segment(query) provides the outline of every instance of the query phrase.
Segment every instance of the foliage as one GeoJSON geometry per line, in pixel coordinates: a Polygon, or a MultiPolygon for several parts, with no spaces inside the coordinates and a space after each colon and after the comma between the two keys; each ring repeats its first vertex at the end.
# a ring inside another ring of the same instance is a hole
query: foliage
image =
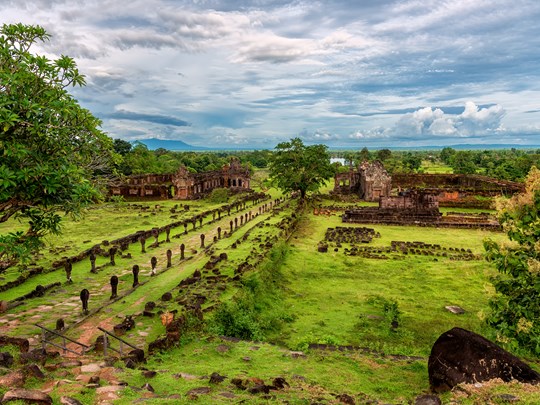
{"type": "Polygon", "coordinates": [[[280,143],[276,146],[275,151],[270,160],[270,176],[274,184],[284,192],[292,192],[299,191],[302,200],[308,191],[317,191],[334,173],[334,169],[330,162],[330,158],[325,145],[318,144],[318,145],[305,146],[300,138],[295,138],[287,142],[280,143]]]}
{"type": "Polygon", "coordinates": [[[489,324],[496,327],[506,341],[513,342],[540,355],[540,171],[533,166],[526,180],[526,191],[505,201],[499,201],[498,211],[500,220],[512,244],[502,245],[488,239],[484,244],[487,254],[487,259],[494,264],[499,273],[492,281],[498,294],[490,303],[492,311],[488,319],[489,324]]]}
{"type": "Polygon", "coordinates": [[[86,205],[100,198],[91,175],[106,173],[113,156],[111,139],[99,130],[100,121],[87,110],[81,107],[65,88],[72,86],[81,86],[85,84],[84,76],[80,74],[73,59],[66,56],[53,60],[29,52],[32,45],[49,39],[49,34],[40,26],[12,25],[3,25],[0,31],[0,154],[0,222],[4,222],[15,216],[28,222],[28,229],[25,233],[19,232],[0,236],[0,259],[6,266],[26,257],[45,234],[60,232],[60,211],[76,214],[86,205]]]}
{"type": "Polygon", "coordinates": [[[214,188],[208,197],[208,200],[213,203],[219,204],[220,203],[225,203],[228,201],[229,197],[229,190],[225,188],[214,188]]]}
{"type": "Polygon", "coordinates": [[[393,299],[388,299],[380,295],[369,296],[366,302],[377,307],[381,309],[383,313],[385,319],[392,328],[396,328],[401,321],[401,317],[402,313],[399,309],[399,306],[397,301],[393,299]]]}
{"type": "Polygon", "coordinates": [[[258,272],[245,277],[242,281],[242,288],[232,300],[222,303],[215,313],[211,325],[211,330],[220,335],[252,340],[263,340],[269,332],[276,332],[282,323],[293,320],[281,304],[281,287],[282,274],[280,270],[284,260],[288,253],[288,246],[283,242],[275,245],[269,253],[268,259],[260,267],[258,272]]]}

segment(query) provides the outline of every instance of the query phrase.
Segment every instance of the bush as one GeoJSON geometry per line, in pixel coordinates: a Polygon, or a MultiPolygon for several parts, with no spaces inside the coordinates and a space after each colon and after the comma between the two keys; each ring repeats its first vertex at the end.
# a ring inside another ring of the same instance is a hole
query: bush
{"type": "Polygon", "coordinates": [[[229,193],[228,189],[224,188],[217,188],[213,189],[208,198],[209,201],[216,204],[221,203],[225,203],[228,201],[229,197],[229,193]]]}

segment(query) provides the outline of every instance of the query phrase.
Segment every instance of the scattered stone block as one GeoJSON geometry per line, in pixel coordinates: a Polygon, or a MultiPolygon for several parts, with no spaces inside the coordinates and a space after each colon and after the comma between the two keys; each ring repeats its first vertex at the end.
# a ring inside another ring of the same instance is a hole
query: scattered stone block
{"type": "Polygon", "coordinates": [[[38,390],[18,389],[14,389],[6,392],[0,402],[3,403],[7,403],[11,401],[20,401],[28,403],[47,405],[53,403],[52,398],[48,395],[38,390]]]}

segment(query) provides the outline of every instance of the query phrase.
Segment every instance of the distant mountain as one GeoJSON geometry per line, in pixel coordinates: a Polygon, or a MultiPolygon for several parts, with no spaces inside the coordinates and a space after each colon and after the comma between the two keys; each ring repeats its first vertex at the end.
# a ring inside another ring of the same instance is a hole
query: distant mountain
{"type": "MultiPolygon", "coordinates": [[[[433,151],[440,150],[446,147],[449,147],[458,150],[486,150],[509,149],[515,148],[516,149],[540,149],[540,145],[527,145],[505,144],[456,144],[454,145],[442,145],[434,146],[436,145],[426,146],[388,146],[368,147],[369,150],[388,149],[398,151],[433,151]]],[[[349,150],[358,150],[358,147],[329,147],[330,150],[348,151],[349,150]]]]}
{"type": "Polygon", "coordinates": [[[146,145],[149,150],[155,150],[161,148],[172,151],[199,151],[208,150],[209,148],[195,146],[191,145],[179,140],[165,140],[154,138],[147,139],[141,139],[137,141],[146,145]]]}

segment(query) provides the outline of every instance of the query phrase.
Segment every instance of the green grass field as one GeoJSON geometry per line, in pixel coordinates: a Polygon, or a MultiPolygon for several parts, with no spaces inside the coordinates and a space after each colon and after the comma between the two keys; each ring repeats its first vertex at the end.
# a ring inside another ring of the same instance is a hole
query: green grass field
{"type": "MultiPolygon", "coordinates": [[[[409,403],[418,395],[428,391],[427,360],[433,343],[441,333],[455,326],[472,330],[494,340],[497,332],[485,326],[484,320],[493,290],[488,278],[495,272],[482,258],[484,238],[504,240],[505,234],[474,230],[442,229],[419,227],[369,226],[381,235],[368,245],[384,249],[393,241],[420,241],[448,248],[470,250],[475,260],[453,260],[448,257],[415,254],[401,255],[391,254],[385,260],[346,255],[343,251],[351,245],[331,243],[327,253],[317,252],[317,246],[328,228],[342,226],[339,212],[328,216],[315,216],[309,207],[303,215],[294,203],[257,217],[237,230],[228,238],[222,238],[205,251],[198,246],[200,233],[205,233],[210,243],[218,225],[226,229],[231,216],[214,223],[205,222],[202,227],[165,243],[142,254],[137,243],[129,247],[130,258],[117,258],[117,266],[106,266],[96,275],[90,274],[88,262],[76,264],[73,270],[74,284],[66,284],[63,269],[33,278],[22,285],[3,292],[2,299],[12,299],[33,289],[35,285],[61,281],[62,285],[43,297],[31,299],[8,315],[0,314],[0,329],[14,336],[36,337],[35,321],[51,327],[59,316],[66,316],[70,337],[95,339],[91,325],[111,326],[129,314],[136,315],[136,328],[124,336],[128,341],[145,346],[165,332],[158,318],[140,317],[145,301],[156,301],[160,312],[182,310],[175,300],[185,294],[204,294],[209,297],[204,309],[220,301],[227,302],[237,297],[249,286],[258,283],[261,296],[253,298],[262,323],[278,313],[281,321],[265,327],[261,341],[224,339],[212,331],[213,311],[205,314],[206,328],[186,332],[177,347],[147,358],[144,368],[158,372],[152,379],[145,378],[141,370],[124,368],[121,360],[115,363],[117,378],[129,384],[114,403],[125,404],[143,400],[148,404],[189,403],[285,403],[295,404],[336,403],[340,395],[347,394],[360,403],[409,403]],[[178,282],[204,266],[210,256],[226,252],[229,258],[219,266],[221,274],[232,276],[236,268],[244,262],[255,263],[264,253],[263,245],[281,232],[279,223],[293,214],[300,217],[298,228],[288,241],[289,247],[281,266],[267,259],[261,268],[248,271],[239,282],[230,282],[223,289],[213,290],[206,286],[178,289],[178,282]],[[275,377],[283,377],[291,387],[264,395],[248,393],[231,385],[231,379],[261,379],[269,385],[275,377]],[[82,285],[91,285],[91,316],[85,317],[80,313],[78,295],[82,285]],[[108,280],[112,274],[119,274],[121,299],[110,302],[108,280]],[[395,303],[400,324],[392,328],[383,303],[395,303]],[[131,290],[131,267],[135,262],[141,265],[141,286],[131,290]],[[355,346],[354,350],[337,351],[308,348],[311,343],[338,346],[355,346]],[[159,257],[157,277],[149,277],[151,255],[159,257]],[[167,270],[164,265],[165,249],[173,249],[173,267],[167,270]],[[460,305],[466,312],[456,316],[444,309],[448,305],[460,305]],[[223,383],[209,384],[209,376],[215,372],[227,377],[223,383]],[[179,243],[187,244],[188,260],[179,261],[179,243]],[[175,299],[161,303],[160,298],[164,291],[173,291],[175,299]],[[274,277],[256,277],[264,266],[274,277]],[[139,389],[147,382],[153,386],[155,393],[139,389]],[[205,394],[189,392],[202,386],[205,394]]],[[[110,240],[138,230],[161,226],[171,221],[169,210],[176,202],[147,202],[155,212],[142,213],[126,205],[104,205],[94,208],[80,221],[66,221],[63,236],[49,239],[40,263],[47,264],[66,254],[73,254],[105,239],[110,240]],[[64,252],[54,253],[68,246],[64,252]]],[[[458,399],[462,403],[498,403],[494,396],[501,393],[514,393],[524,403],[540,403],[540,393],[520,385],[504,386],[495,385],[458,399]]],[[[92,391],[73,383],[55,387],[50,394],[56,399],[68,393],[86,404],[97,400],[92,391]]],[[[206,202],[190,202],[190,212],[178,214],[187,216],[212,208],[206,202]]],[[[445,402],[455,399],[455,393],[442,396],[445,402]]],[[[538,368],[539,359],[526,359],[538,368]]],[[[51,373],[51,378],[72,378],[51,373]]],[[[4,274],[2,284],[14,275],[4,274]]],[[[107,263],[107,258],[99,258],[98,265],[107,263]]],[[[182,233],[183,227],[170,234],[182,233]]]]}

